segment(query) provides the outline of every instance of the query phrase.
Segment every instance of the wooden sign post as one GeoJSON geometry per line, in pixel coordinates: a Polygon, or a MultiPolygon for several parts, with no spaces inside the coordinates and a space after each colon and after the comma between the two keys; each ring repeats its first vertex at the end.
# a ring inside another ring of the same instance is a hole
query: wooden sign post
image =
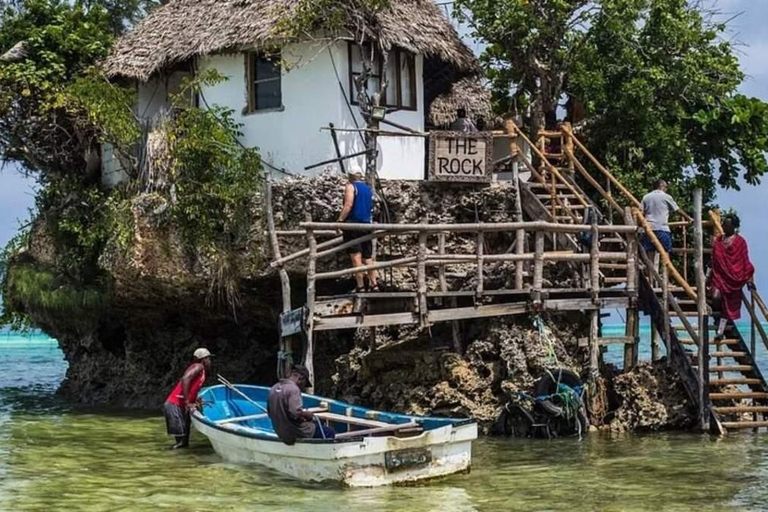
{"type": "Polygon", "coordinates": [[[493,138],[491,133],[439,132],[431,132],[430,137],[429,180],[445,182],[488,182],[492,181],[493,159],[493,138]]]}

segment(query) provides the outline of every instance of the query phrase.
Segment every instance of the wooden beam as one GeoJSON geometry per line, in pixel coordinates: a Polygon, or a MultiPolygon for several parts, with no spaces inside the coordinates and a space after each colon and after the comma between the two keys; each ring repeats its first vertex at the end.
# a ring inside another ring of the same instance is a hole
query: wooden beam
{"type": "Polygon", "coordinates": [[[710,411],[708,407],[708,379],[707,364],[709,363],[708,348],[707,309],[705,287],[702,216],[703,201],[701,188],[693,191],[694,215],[694,246],[696,251],[694,264],[698,294],[697,301],[697,311],[699,331],[698,356],[699,396],[699,421],[702,431],[708,431],[710,411]]]}

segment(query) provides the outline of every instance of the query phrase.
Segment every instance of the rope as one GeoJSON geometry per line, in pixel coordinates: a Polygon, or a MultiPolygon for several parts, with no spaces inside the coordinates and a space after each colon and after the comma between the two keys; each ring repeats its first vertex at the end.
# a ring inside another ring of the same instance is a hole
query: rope
{"type": "Polygon", "coordinates": [[[546,356],[547,362],[547,366],[559,366],[559,362],[556,354],[553,340],[550,337],[545,327],[546,327],[543,318],[537,314],[534,318],[534,323],[539,335],[539,341],[541,344],[546,346],[547,352],[546,356]]]}

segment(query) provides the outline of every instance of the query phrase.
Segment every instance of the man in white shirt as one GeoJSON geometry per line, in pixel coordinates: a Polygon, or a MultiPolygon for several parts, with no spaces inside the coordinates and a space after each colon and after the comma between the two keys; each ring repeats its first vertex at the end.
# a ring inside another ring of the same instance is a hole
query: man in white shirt
{"type": "MultiPolygon", "coordinates": [[[[668,185],[664,179],[659,179],[654,182],[654,190],[644,196],[642,200],[642,205],[643,215],[667,253],[671,253],[672,249],[672,239],[669,224],[669,214],[679,212],[686,220],[693,221],[693,219],[684,212],[680,208],[672,197],[667,192],[668,185]]],[[[641,243],[647,252],[655,252],[656,249],[646,233],[641,238],[641,243]]]]}

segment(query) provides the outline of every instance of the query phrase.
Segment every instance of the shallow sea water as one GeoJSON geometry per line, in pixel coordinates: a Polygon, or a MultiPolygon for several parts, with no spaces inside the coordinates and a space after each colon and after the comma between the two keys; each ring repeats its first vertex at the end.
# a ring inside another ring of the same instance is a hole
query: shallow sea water
{"type": "Polygon", "coordinates": [[[640,436],[615,436],[593,435],[583,440],[529,441],[482,439],[475,443],[472,473],[410,487],[366,489],[343,489],[335,486],[303,484],[261,467],[225,464],[200,434],[193,437],[190,451],[169,452],[162,416],[85,409],[64,404],[53,394],[67,367],[54,343],[42,337],[23,338],[0,334],[0,511],[153,511],[377,511],[579,511],[690,510],[705,511],[768,510],[768,434],[745,433],[721,439],[693,434],[663,434],[640,436]]]}

